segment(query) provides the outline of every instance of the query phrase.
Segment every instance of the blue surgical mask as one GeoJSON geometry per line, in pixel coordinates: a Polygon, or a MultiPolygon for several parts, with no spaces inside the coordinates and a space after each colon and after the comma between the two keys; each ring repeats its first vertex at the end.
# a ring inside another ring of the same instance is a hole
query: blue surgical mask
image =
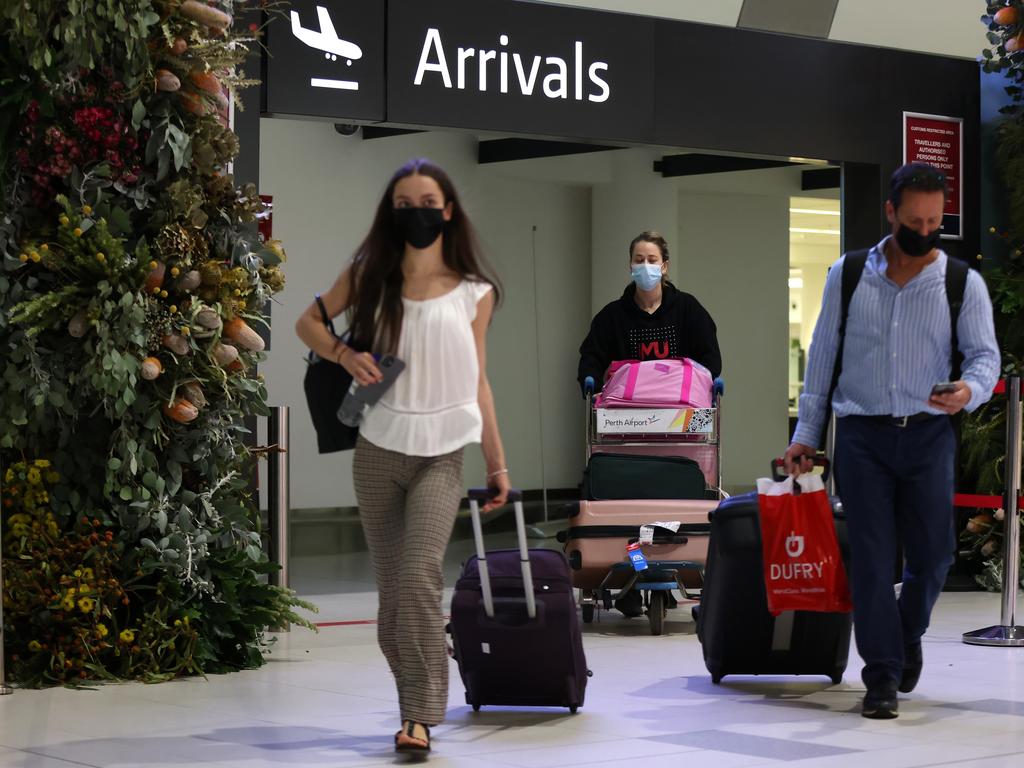
{"type": "Polygon", "coordinates": [[[632,265],[631,270],[632,279],[641,290],[649,291],[653,289],[661,282],[662,276],[662,268],[661,264],[655,264],[643,263],[632,265]]]}

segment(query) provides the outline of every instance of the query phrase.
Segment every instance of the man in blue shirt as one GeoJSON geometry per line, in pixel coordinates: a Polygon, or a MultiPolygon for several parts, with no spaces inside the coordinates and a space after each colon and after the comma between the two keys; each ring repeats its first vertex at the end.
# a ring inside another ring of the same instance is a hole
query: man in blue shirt
{"type": "MultiPolygon", "coordinates": [[[[867,688],[861,711],[866,718],[886,719],[898,716],[897,691],[909,692],[916,686],[923,664],[921,641],[953,557],[955,543],[953,506],[955,439],[949,416],[963,410],[972,411],[989,399],[1000,372],[1000,356],[994,333],[991,301],[980,273],[968,272],[957,328],[959,350],[963,356],[960,378],[942,392],[933,392],[934,386],[951,378],[951,320],[945,280],[948,256],[937,247],[948,188],[943,174],[928,164],[915,163],[902,166],[893,174],[885,210],[893,232],[869,251],[863,272],[850,301],[839,377],[831,403],[837,418],[834,469],[847,520],[850,545],[850,574],[857,648],[866,665],[861,674],[867,688]],[[892,549],[898,539],[903,542],[905,563],[902,591],[897,601],[892,584],[892,549]]],[[[808,471],[829,414],[828,398],[839,342],[843,258],[828,273],[820,314],[810,348],[798,424],[785,456],[787,473],[808,471]]]]}

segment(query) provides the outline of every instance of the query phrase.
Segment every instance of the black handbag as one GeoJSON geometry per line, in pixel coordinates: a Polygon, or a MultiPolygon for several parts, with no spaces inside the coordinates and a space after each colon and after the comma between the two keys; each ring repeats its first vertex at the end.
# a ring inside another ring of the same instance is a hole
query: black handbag
{"type": "MultiPolygon", "coordinates": [[[[304,379],[304,389],[314,428],[316,432],[319,453],[323,454],[354,449],[358,436],[358,427],[349,427],[340,422],[337,415],[342,402],[352,383],[353,377],[344,367],[330,360],[322,358],[311,350],[307,358],[308,365],[304,379]]],[[[315,299],[325,326],[333,338],[346,344],[350,336],[339,337],[320,297],[316,295],[315,299]]]]}

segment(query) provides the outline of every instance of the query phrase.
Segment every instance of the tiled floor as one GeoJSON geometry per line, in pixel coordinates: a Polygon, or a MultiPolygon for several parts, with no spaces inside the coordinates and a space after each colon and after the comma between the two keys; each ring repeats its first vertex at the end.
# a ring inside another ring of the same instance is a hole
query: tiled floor
{"type": "MultiPolygon", "coordinates": [[[[857,714],[862,688],[854,658],[842,686],[830,686],[825,678],[727,678],[720,687],[710,684],[685,606],[670,613],[668,636],[650,637],[646,621],[606,614],[584,631],[588,664],[594,671],[585,706],[574,716],[563,710],[486,709],[477,714],[465,705],[457,671],[453,664],[448,722],[434,730],[435,752],[429,764],[464,768],[640,765],[644,768],[777,766],[795,761],[804,766],[892,768],[928,766],[996,768],[1024,766],[1024,649],[981,648],[961,644],[961,632],[998,622],[999,596],[970,593],[943,595],[925,643],[926,669],[918,690],[902,699],[899,720],[869,722],[857,714]]],[[[298,630],[281,635],[266,667],[252,672],[156,685],[111,685],[88,691],[20,691],[0,699],[0,766],[7,768],[65,768],[76,765],[109,768],[157,768],[192,765],[221,768],[384,766],[397,762],[390,745],[396,722],[396,700],[385,664],[376,647],[373,623],[347,623],[372,618],[376,607],[364,555],[296,562],[293,583],[322,607],[317,621],[332,623],[317,634],[298,630]]],[[[467,547],[456,542],[450,555],[449,584],[467,547]]]]}

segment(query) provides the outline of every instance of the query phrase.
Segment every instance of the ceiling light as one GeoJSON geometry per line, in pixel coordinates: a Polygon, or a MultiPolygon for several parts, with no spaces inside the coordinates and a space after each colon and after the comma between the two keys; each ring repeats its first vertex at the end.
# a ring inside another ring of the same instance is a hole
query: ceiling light
{"type": "Polygon", "coordinates": [[[834,229],[801,228],[799,227],[790,227],[788,232],[793,233],[818,234],[839,236],[841,234],[840,230],[834,229]]]}
{"type": "Polygon", "coordinates": [[[841,212],[828,210],[805,208],[789,208],[789,213],[815,214],[820,215],[841,216],[841,212]]]}
{"type": "Polygon", "coordinates": [[[788,280],[788,287],[791,289],[803,289],[803,281],[802,277],[790,277],[788,280]]]}

